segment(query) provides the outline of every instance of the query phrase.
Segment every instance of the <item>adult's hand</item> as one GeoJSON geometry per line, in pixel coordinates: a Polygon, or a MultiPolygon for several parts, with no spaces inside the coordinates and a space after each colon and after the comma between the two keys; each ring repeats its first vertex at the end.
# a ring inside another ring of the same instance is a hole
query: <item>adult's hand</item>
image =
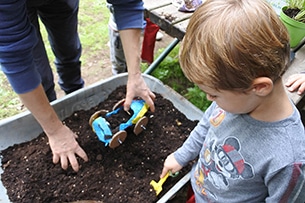
{"type": "Polygon", "coordinates": [[[52,151],[53,155],[53,163],[56,164],[60,161],[61,165],[62,168],[66,170],[70,162],[72,169],[77,172],[79,169],[79,165],[75,155],[77,155],[83,159],[84,161],[88,161],[88,158],[85,152],[79,145],[77,141],[76,142],[77,135],[72,132],[67,126],[63,125],[52,135],[48,135],[50,147],[52,151]]]}
{"type": "Polygon", "coordinates": [[[150,109],[153,113],[155,111],[154,100],[156,96],[155,95],[147,86],[140,72],[136,74],[130,74],[128,75],[127,90],[126,99],[124,105],[124,109],[127,110],[129,109],[133,98],[137,97],[141,97],[147,103],[150,108],[150,109]]]}
{"type": "Polygon", "coordinates": [[[286,88],[287,86],[288,91],[292,92],[296,91],[298,92],[296,93],[300,95],[304,93],[305,89],[305,74],[303,73],[299,74],[294,74],[290,76],[285,84],[286,88]]]}
{"type": "Polygon", "coordinates": [[[127,110],[130,108],[130,105],[134,97],[141,97],[149,106],[151,111],[154,112],[155,110],[154,102],[155,96],[147,86],[142,76],[140,68],[141,52],[140,39],[141,33],[141,29],[127,29],[125,30],[120,30],[120,35],[123,47],[127,65],[128,69],[128,75],[127,90],[126,99],[124,105],[124,109],[127,110]]]}
{"type": "Polygon", "coordinates": [[[61,166],[64,170],[68,168],[69,161],[74,171],[79,171],[79,165],[76,158],[76,155],[80,156],[84,161],[88,161],[88,157],[84,151],[79,145],[76,140],[76,135],[66,126],[62,124],[58,117],[56,113],[50,104],[47,98],[41,85],[40,84],[37,88],[30,92],[23,94],[19,94],[20,99],[23,103],[33,115],[39,123],[48,137],[51,149],[53,153],[53,162],[56,163],[61,162],[61,166]]]}

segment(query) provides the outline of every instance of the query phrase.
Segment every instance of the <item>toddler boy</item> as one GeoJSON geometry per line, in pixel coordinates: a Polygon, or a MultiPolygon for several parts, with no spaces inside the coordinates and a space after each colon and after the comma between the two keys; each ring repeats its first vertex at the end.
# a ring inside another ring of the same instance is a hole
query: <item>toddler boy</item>
{"type": "Polygon", "coordinates": [[[266,0],[207,0],[195,11],[190,20],[180,51],[180,62],[185,75],[205,92],[209,100],[213,101],[203,117],[182,146],[165,160],[161,178],[169,171],[174,172],[178,171],[190,161],[199,158],[191,172],[191,183],[196,202],[298,202],[305,202],[305,137],[304,128],[298,111],[286,94],[282,81],[282,75],[288,66],[290,49],[289,42],[289,37],[286,29],[273,9],[266,0]]]}

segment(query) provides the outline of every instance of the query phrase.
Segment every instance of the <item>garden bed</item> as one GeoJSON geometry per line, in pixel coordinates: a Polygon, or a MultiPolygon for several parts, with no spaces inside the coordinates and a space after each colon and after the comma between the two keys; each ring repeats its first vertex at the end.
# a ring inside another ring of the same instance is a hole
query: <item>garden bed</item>
{"type": "MultiPolygon", "coordinates": [[[[64,123],[79,135],[78,141],[87,153],[90,161],[85,163],[80,160],[81,168],[78,173],[74,173],[70,167],[67,171],[62,170],[59,165],[52,165],[52,155],[45,136],[42,132],[38,137],[26,142],[6,148],[2,152],[2,167],[5,171],[0,177],[7,190],[7,194],[12,202],[70,202],[80,200],[94,200],[104,202],[154,202],[158,200],[153,189],[149,184],[151,180],[159,180],[164,160],[168,154],[172,152],[183,143],[197,122],[190,119],[178,110],[176,106],[185,106],[181,104],[182,98],[170,95],[172,102],[157,92],[156,107],[156,113],[148,112],[149,122],[146,127],[147,129],[137,136],[129,130],[127,138],[122,145],[115,149],[111,149],[98,140],[88,123],[90,116],[96,111],[102,109],[111,110],[113,105],[125,96],[125,87],[118,85],[107,98],[94,107],[76,111],[70,116],[65,118],[64,123]]],[[[164,185],[163,190],[158,197],[160,197],[190,170],[190,165],[181,171],[177,178],[168,178],[164,185]]],[[[184,107],[193,112],[192,116],[199,118],[200,112],[193,111],[194,106],[184,107]]],[[[171,202],[182,202],[176,197],[171,202]]],[[[179,194],[179,198],[185,198],[185,196],[179,194]]]]}

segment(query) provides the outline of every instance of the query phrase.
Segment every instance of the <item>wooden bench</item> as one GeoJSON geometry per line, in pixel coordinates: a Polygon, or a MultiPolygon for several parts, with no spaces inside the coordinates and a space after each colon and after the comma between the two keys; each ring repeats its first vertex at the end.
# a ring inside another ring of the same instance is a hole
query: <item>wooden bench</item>
{"type": "MultiPolygon", "coordinates": [[[[176,6],[172,4],[172,0],[144,0],[145,13],[146,17],[149,17],[151,21],[159,26],[161,30],[162,30],[175,39],[170,48],[164,51],[167,52],[163,54],[161,59],[157,59],[157,64],[152,64],[154,69],[161,60],[165,57],[178,42],[182,40],[186,31],[187,26],[192,13],[186,13],[180,12],[176,6]]],[[[295,73],[300,73],[301,71],[305,71],[305,46],[303,44],[291,51],[295,53],[295,57],[290,66],[283,76],[283,81],[285,82],[289,76],[295,73]]],[[[304,95],[299,95],[295,93],[291,93],[287,91],[288,95],[294,102],[298,109],[303,109],[305,105],[305,99],[304,95]]]]}

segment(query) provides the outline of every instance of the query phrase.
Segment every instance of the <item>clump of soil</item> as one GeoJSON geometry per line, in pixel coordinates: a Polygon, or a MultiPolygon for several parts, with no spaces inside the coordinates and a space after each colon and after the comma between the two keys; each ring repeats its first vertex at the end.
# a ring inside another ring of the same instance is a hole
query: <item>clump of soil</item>
{"type": "MultiPolygon", "coordinates": [[[[70,168],[66,171],[62,169],[59,164],[55,165],[52,162],[52,153],[49,147],[47,136],[43,133],[32,141],[12,146],[2,151],[2,165],[4,172],[1,176],[3,183],[7,190],[9,198],[12,202],[69,202],[81,200],[93,200],[110,203],[128,202],[132,203],[141,202],[155,202],[190,170],[191,165],[185,166],[176,178],[169,177],[163,186],[163,190],[157,198],[155,192],[150,185],[151,180],[158,181],[165,158],[182,144],[198,121],[190,121],[167,100],[158,94],[155,101],[156,111],[147,113],[149,120],[145,130],[140,134],[136,136],[131,129],[127,131],[128,135],[122,145],[113,149],[99,141],[88,122],[91,115],[101,109],[111,110],[114,104],[125,97],[125,86],[117,88],[104,102],[87,111],[79,111],[64,120],[65,124],[78,134],[78,141],[89,157],[89,162],[84,162],[80,159],[77,159],[81,165],[80,171],[76,173],[70,168]]],[[[179,194],[170,202],[185,202],[185,194],[179,194]]]]}

